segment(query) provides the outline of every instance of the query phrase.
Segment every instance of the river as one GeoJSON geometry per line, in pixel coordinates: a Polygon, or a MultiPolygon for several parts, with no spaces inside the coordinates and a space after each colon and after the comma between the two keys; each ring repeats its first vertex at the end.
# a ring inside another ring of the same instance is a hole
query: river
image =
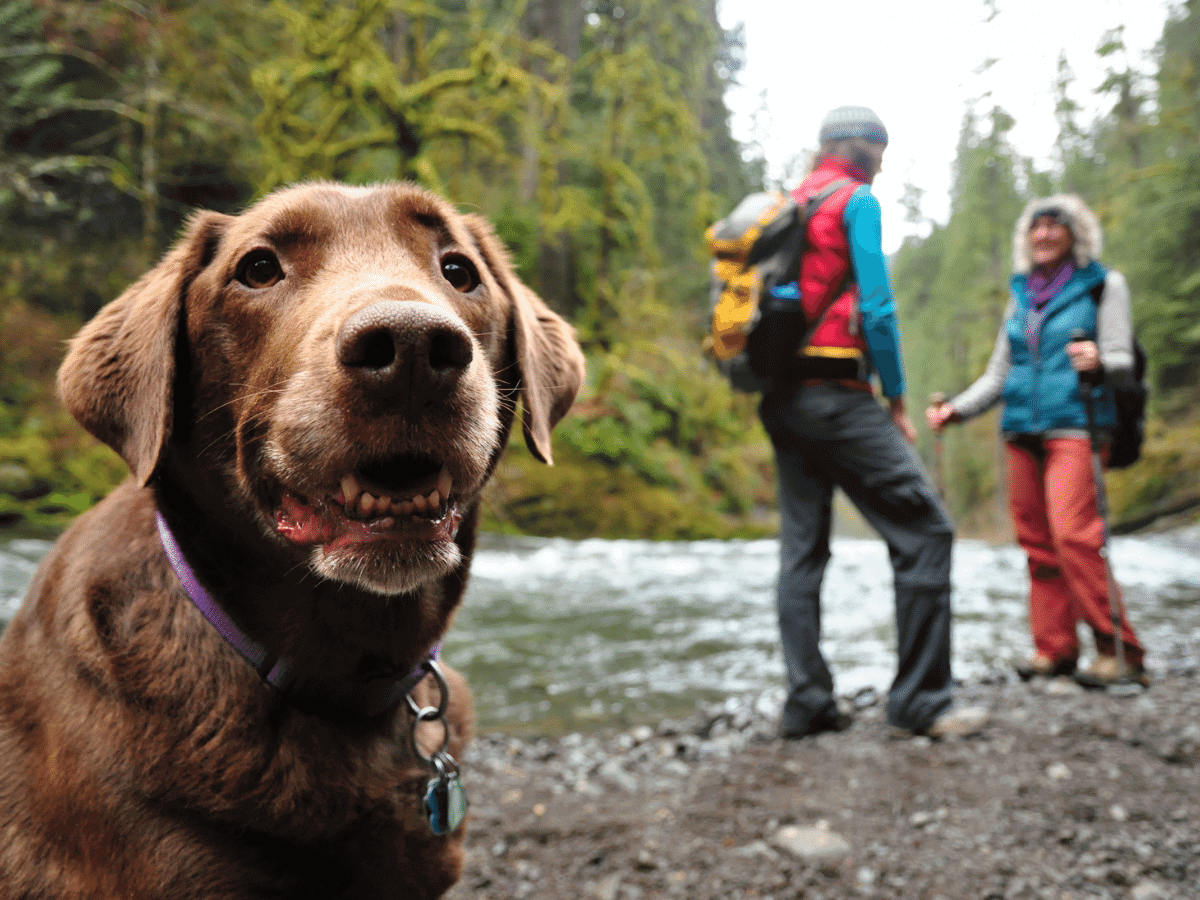
{"type": "MultiPolygon", "coordinates": [[[[484,537],[475,558],[468,592],[445,647],[446,660],[467,674],[475,693],[481,731],[558,734],[686,715],[701,701],[755,697],[766,715],[781,696],[782,667],[773,602],[778,550],[775,540],[674,542],[484,537]]],[[[874,539],[836,538],[826,576],[823,609],[824,648],[841,694],[888,687],[894,664],[891,577],[885,545],[874,539]]],[[[1170,534],[1115,538],[1111,555],[1133,622],[1150,651],[1146,662],[1151,670],[1195,664],[1200,643],[1200,527],[1170,534]]],[[[1027,577],[1020,549],[961,539],[955,546],[953,652],[956,677],[981,677],[1030,653],[1025,604],[1027,577]]],[[[15,538],[0,542],[0,620],[11,617],[49,541],[15,538]]]]}

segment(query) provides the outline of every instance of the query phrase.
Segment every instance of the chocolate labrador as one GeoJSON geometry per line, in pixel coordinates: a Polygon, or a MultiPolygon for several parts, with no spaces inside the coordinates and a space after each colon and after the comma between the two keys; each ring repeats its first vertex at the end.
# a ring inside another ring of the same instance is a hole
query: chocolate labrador
{"type": "Polygon", "coordinates": [[[551,462],[550,431],[571,405],[583,378],[583,359],[570,327],[519,281],[487,223],[410,184],[358,187],[317,182],[272,194],[238,217],[200,212],[164,259],[80,331],[59,371],[60,394],[81,424],[125,458],[132,477],[74,524],[51,549],[0,644],[0,898],[434,898],[461,874],[466,777],[456,766],[471,729],[470,698],[463,678],[437,662],[437,648],[465,588],[484,487],[505,446],[520,401],[525,441],[536,458],[551,462]]]}

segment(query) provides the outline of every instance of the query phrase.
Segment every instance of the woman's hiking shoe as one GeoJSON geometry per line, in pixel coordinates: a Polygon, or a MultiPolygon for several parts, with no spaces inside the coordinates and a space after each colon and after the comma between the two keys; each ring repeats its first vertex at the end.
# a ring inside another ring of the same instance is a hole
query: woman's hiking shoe
{"type": "Polygon", "coordinates": [[[1116,684],[1133,684],[1145,688],[1150,687],[1150,679],[1143,665],[1132,666],[1127,665],[1123,668],[1116,656],[1099,655],[1089,667],[1075,675],[1075,680],[1085,688],[1096,689],[1103,689],[1116,684]]]}
{"type": "Polygon", "coordinates": [[[929,738],[939,739],[953,736],[966,737],[980,733],[991,719],[986,707],[978,706],[959,707],[955,706],[935,719],[933,723],[922,731],[929,738]]]}
{"type": "Polygon", "coordinates": [[[1077,662],[1074,658],[1067,658],[1055,660],[1041,653],[1036,653],[1028,660],[1018,664],[1014,667],[1021,680],[1028,681],[1034,678],[1053,678],[1065,675],[1069,676],[1075,674],[1077,662]]]}

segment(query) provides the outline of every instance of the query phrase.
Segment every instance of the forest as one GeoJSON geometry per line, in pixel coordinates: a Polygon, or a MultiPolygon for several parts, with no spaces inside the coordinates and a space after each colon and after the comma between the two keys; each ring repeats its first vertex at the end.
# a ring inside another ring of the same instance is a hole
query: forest
{"type": "MultiPolygon", "coordinates": [[[[757,421],[754,396],[734,393],[700,349],[708,318],[708,268],[702,231],[766,179],[762,158],[732,138],[724,97],[747,53],[741,32],[720,27],[715,0],[368,0],[342,4],[316,0],[145,0],[0,0],[0,317],[0,524],[52,530],[95,502],[125,475],[123,462],[80,430],[56,401],[53,378],[67,337],[159,257],[196,207],[235,212],[280,184],[322,178],[352,182],[411,179],[492,220],[527,283],[575,325],[588,358],[588,382],[575,409],[555,432],[555,467],[543,467],[514,441],[489,494],[486,528],[535,534],[676,539],[765,535],[774,531],[774,478],[769,444],[757,421]]],[[[1152,72],[1130,66],[1119,28],[1094,49],[1109,71],[1101,90],[1108,113],[1084,122],[1065,58],[1059,68],[1055,160],[1045,172],[1010,146],[1013,113],[981,103],[963,112],[949,219],[908,238],[892,260],[914,414],[932,391],[964,388],[984,366],[1006,300],[1012,223],[1028,198],[1061,189],[1080,193],[1100,215],[1106,231],[1105,262],[1126,272],[1133,290],[1137,331],[1151,359],[1151,408],[1144,459],[1109,480],[1116,518],[1133,523],[1200,502],[1200,107],[1200,0],[1186,0],[1166,22],[1152,72]]],[[[1003,481],[994,413],[948,435],[941,449],[923,432],[919,446],[927,460],[943,459],[948,502],[967,533],[1004,537],[997,498],[1003,481]]],[[[920,184],[906,186],[910,222],[919,223],[920,184]]]]}

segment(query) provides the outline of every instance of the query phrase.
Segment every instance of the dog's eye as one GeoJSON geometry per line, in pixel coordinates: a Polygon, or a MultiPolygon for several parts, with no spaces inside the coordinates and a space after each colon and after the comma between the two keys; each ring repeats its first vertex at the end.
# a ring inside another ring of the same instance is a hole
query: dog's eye
{"type": "Polygon", "coordinates": [[[239,264],[236,276],[240,282],[253,289],[260,289],[272,286],[283,279],[283,272],[279,262],[274,254],[266,250],[255,250],[245,256],[239,264]]]}
{"type": "Polygon", "coordinates": [[[464,256],[457,254],[449,254],[441,260],[441,271],[445,279],[458,291],[462,293],[469,293],[479,286],[480,278],[472,262],[464,256]]]}

